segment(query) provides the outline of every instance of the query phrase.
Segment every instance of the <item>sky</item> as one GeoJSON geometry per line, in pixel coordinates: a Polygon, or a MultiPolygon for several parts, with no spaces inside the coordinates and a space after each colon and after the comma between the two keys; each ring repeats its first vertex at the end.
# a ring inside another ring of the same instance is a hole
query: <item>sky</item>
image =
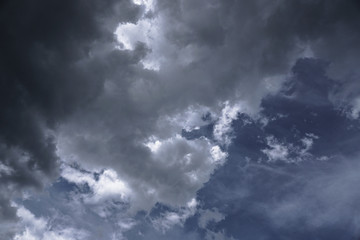
{"type": "Polygon", "coordinates": [[[208,240],[279,240],[296,239],[356,240],[360,238],[360,70],[360,2],[356,0],[296,0],[101,0],[38,0],[32,1],[10,0],[0,2],[0,28],[2,32],[0,54],[0,240],[153,240],[171,239],[208,240]]]}

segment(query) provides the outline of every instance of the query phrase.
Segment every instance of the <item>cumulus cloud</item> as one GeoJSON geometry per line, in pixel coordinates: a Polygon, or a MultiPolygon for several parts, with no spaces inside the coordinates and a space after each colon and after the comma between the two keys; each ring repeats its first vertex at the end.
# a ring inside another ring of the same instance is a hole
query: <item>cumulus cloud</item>
{"type": "Polygon", "coordinates": [[[110,169],[104,169],[101,173],[97,173],[83,172],[74,168],[68,166],[63,169],[61,176],[70,182],[74,183],[78,185],[82,185],[86,184],[90,189],[90,196],[84,200],[87,203],[97,203],[105,200],[111,198],[113,199],[127,201],[131,194],[131,191],[127,185],[120,179],[115,171],[110,169]],[[97,179],[95,178],[95,174],[98,174],[97,179]]]}
{"type": "MultiPolygon", "coordinates": [[[[187,140],[179,135],[172,138],[147,142],[137,146],[147,154],[140,158],[129,155],[128,157],[117,155],[122,152],[108,149],[107,142],[102,139],[91,144],[105,147],[98,150],[99,155],[92,154],[91,159],[87,156],[87,148],[82,153],[80,147],[76,144],[77,154],[73,160],[89,165],[93,160],[91,167],[96,168],[107,166],[115,169],[128,187],[132,206],[136,209],[144,209],[149,210],[157,201],[174,206],[183,205],[191,199],[192,199],[196,192],[209,178],[214,169],[225,161],[226,155],[217,145],[213,146],[207,139],[187,140]],[[102,158],[101,165],[97,162],[102,158]],[[83,159],[87,159],[85,163],[83,159]]],[[[63,148],[68,147],[67,152],[71,152],[75,142],[71,142],[72,145],[63,148]]],[[[117,150],[125,146],[118,145],[117,150]]],[[[120,191],[120,185],[116,188],[120,191]]],[[[82,178],[74,177],[79,180],[82,178]]],[[[103,175],[104,173],[100,176],[100,180],[103,175]]],[[[65,178],[69,179],[65,174],[65,178]]]]}

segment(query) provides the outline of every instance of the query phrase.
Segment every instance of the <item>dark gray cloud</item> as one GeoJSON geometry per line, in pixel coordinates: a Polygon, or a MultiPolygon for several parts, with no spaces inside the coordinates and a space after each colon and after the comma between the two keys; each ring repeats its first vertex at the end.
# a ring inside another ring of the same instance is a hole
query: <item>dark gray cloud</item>
{"type": "Polygon", "coordinates": [[[2,198],[0,206],[1,220],[13,217],[15,209],[10,207],[8,201],[12,196],[13,192],[27,186],[40,187],[46,178],[53,179],[58,173],[58,158],[56,150],[54,135],[57,125],[73,112],[85,106],[101,92],[104,79],[113,67],[108,66],[114,64],[119,66],[137,61],[136,51],[132,53],[120,53],[112,49],[115,43],[113,32],[119,22],[135,22],[143,9],[129,1],[60,1],[37,1],[33,2],[15,1],[2,1],[0,23],[2,31],[2,42],[0,62],[0,73],[1,77],[0,90],[0,140],[1,192],[2,198]]]}

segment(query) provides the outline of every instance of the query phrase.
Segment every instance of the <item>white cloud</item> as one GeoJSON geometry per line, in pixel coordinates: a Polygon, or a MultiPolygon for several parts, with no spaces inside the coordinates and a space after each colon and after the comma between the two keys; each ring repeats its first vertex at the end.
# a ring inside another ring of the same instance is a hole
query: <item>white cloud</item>
{"type": "Polygon", "coordinates": [[[14,169],[6,165],[1,162],[0,163],[0,178],[3,175],[9,175],[13,173],[14,171],[14,169]]]}
{"type": "Polygon", "coordinates": [[[228,155],[227,153],[222,151],[219,146],[213,146],[210,151],[211,151],[212,158],[214,161],[215,162],[224,163],[224,162],[228,155]]]}
{"type": "Polygon", "coordinates": [[[182,207],[173,211],[168,211],[164,213],[162,213],[160,217],[151,220],[154,227],[158,230],[163,232],[164,233],[168,230],[172,228],[173,226],[178,225],[182,226],[186,220],[186,219],[195,214],[197,205],[198,205],[197,201],[193,198],[187,203],[185,207],[182,207]]]}
{"type": "Polygon", "coordinates": [[[131,191],[125,183],[118,178],[117,174],[114,170],[106,169],[99,177],[99,179],[96,184],[95,184],[90,187],[93,187],[95,194],[99,198],[105,198],[109,196],[119,195],[121,198],[125,198],[126,196],[130,195],[130,191],[131,191]]]}
{"type": "Polygon", "coordinates": [[[301,139],[301,141],[304,147],[301,149],[300,150],[300,155],[304,156],[309,154],[308,151],[312,148],[314,141],[315,140],[319,138],[319,137],[311,133],[307,133],[304,138],[301,139]]]}
{"type": "Polygon", "coordinates": [[[88,184],[92,192],[90,197],[86,198],[85,201],[89,203],[97,203],[103,201],[107,199],[119,199],[124,200],[128,199],[131,195],[131,191],[125,182],[120,179],[115,171],[111,169],[106,169],[101,172],[98,177],[98,180],[95,179],[93,173],[83,172],[74,168],[70,167],[66,165],[63,165],[62,177],[71,182],[78,184],[88,184]]]}
{"type": "Polygon", "coordinates": [[[239,104],[235,104],[231,106],[229,102],[228,101],[224,103],[224,107],[222,110],[221,115],[218,120],[215,126],[214,127],[214,138],[222,144],[227,145],[231,144],[232,136],[231,137],[232,130],[232,122],[237,119],[238,115],[243,109],[243,107],[239,104]]]}
{"type": "Polygon", "coordinates": [[[52,226],[51,222],[46,219],[41,217],[37,218],[28,210],[22,206],[20,206],[17,211],[17,216],[21,219],[19,223],[20,227],[19,228],[24,230],[14,236],[14,240],[66,240],[70,239],[75,240],[83,240],[88,239],[89,236],[87,232],[81,229],[75,229],[70,227],[52,226]]]}
{"type": "Polygon", "coordinates": [[[271,161],[275,161],[279,160],[288,161],[289,150],[289,146],[284,145],[280,143],[272,136],[266,138],[267,144],[270,147],[261,151],[265,154],[266,154],[270,162],[271,161]]]}
{"type": "Polygon", "coordinates": [[[145,6],[145,13],[147,13],[149,11],[153,11],[154,9],[155,0],[133,0],[134,3],[138,5],[142,5],[145,6]]]}
{"type": "Polygon", "coordinates": [[[318,139],[319,137],[311,133],[307,133],[304,137],[300,139],[298,145],[293,145],[295,144],[281,142],[273,136],[269,136],[265,139],[268,146],[269,147],[261,150],[267,157],[269,161],[282,161],[290,163],[294,163],[309,159],[325,160],[328,159],[324,156],[317,158],[313,157],[313,156],[309,151],[312,147],[314,143],[314,140],[318,139]]]}
{"type": "Polygon", "coordinates": [[[162,143],[161,141],[157,140],[153,137],[149,139],[152,139],[150,140],[149,141],[145,143],[145,147],[146,145],[151,151],[152,152],[154,153],[157,152],[160,147],[161,147],[162,143]]]}
{"type": "MultiPolygon", "coordinates": [[[[200,139],[189,141],[179,135],[162,141],[158,141],[156,151],[152,151],[151,158],[151,171],[157,172],[156,179],[154,179],[142,184],[145,187],[153,190],[149,192],[150,196],[159,198],[161,202],[171,205],[182,205],[194,196],[197,190],[201,188],[202,184],[206,182],[216,167],[224,163],[226,157],[226,153],[222,152],[218,146],[212,146],[208,140],[204,139],[200,139]]],[[[157,200],[153,199],[154,203],[157,200]]]]}

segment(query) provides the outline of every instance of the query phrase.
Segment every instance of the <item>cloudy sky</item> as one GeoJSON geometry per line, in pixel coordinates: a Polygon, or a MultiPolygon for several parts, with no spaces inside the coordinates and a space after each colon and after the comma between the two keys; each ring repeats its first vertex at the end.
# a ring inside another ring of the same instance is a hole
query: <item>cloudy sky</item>
{"type": "Polygon", "coordinates": [[[0,239],[9,240],[159,240],[164,239],[215,240],[360,239],[360,2],[356,0],[127,0],[10,0],[0,2],[1,47],[0,52],[0,239]]]}

